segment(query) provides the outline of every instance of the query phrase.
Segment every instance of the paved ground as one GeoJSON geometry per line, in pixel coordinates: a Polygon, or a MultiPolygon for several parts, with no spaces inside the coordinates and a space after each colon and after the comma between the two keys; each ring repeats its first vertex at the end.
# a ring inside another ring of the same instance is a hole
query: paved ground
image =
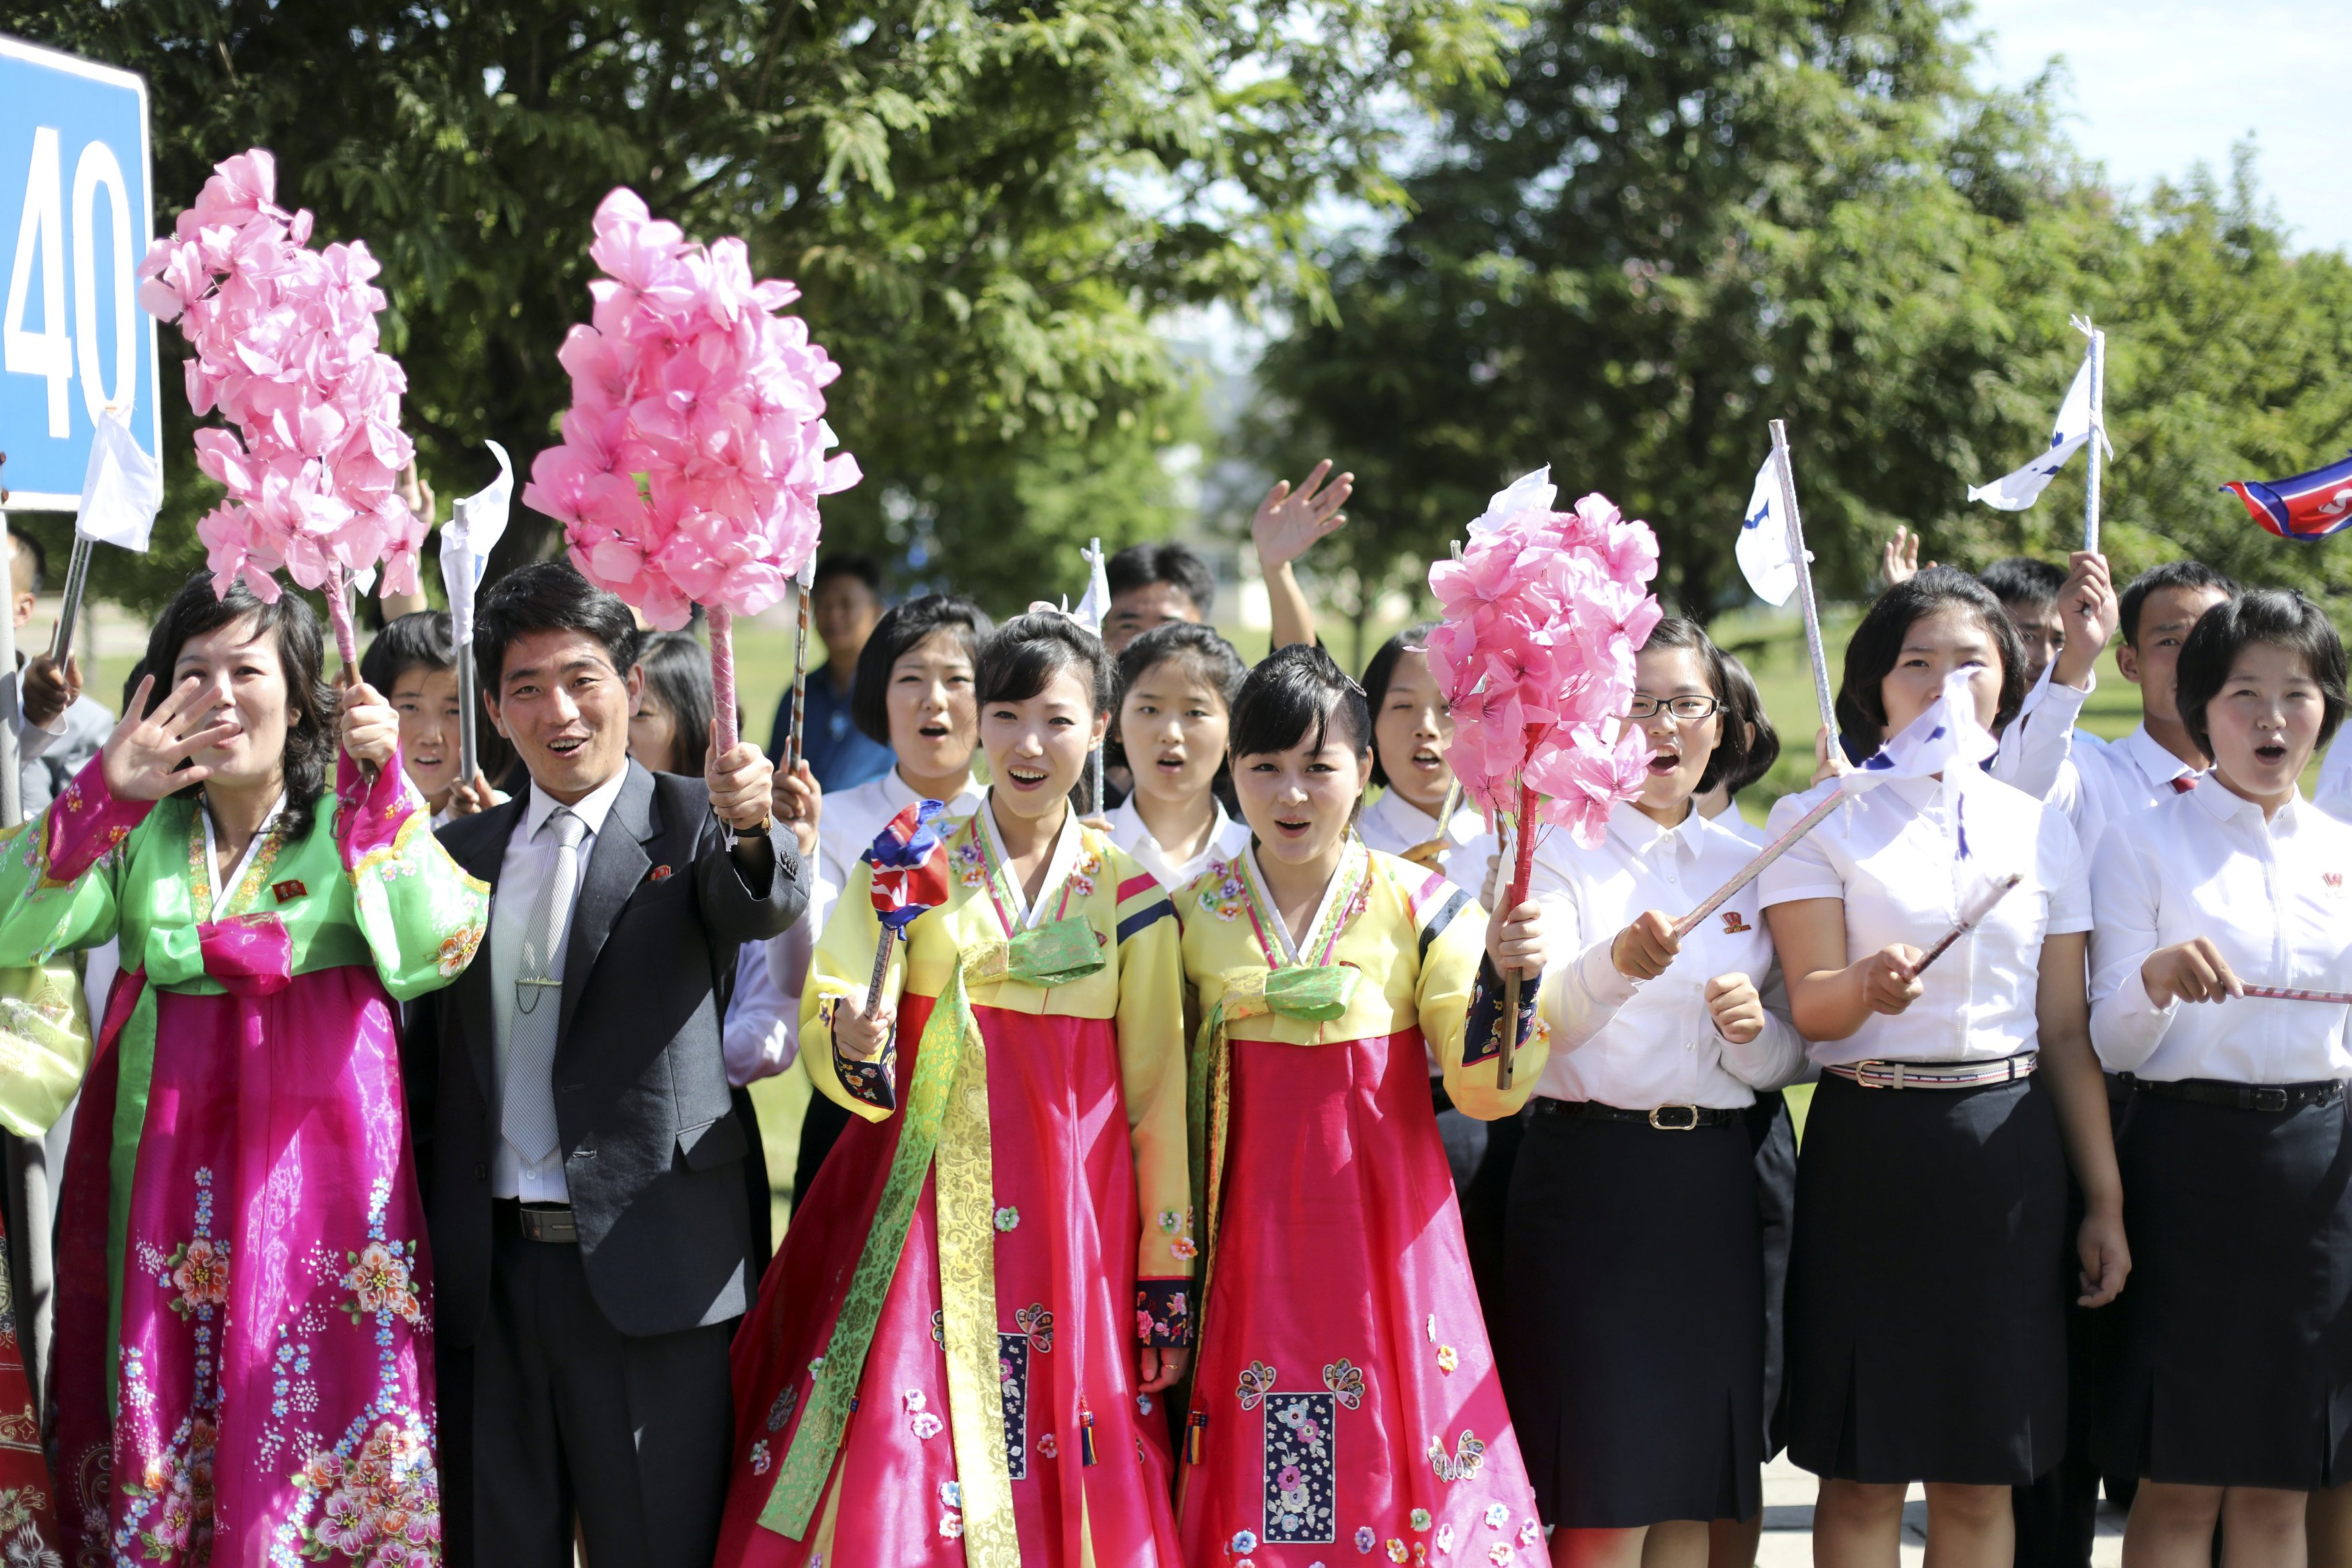
{"type": "MultiPolygon", "coordinates": [[[[1759,1552],[1759,1568],[1809,1568],[1811,1562],[1811,1525],[1817,1486],[1816,1479],[1797,1468],[1783,1455],[1765,1469],[1763,1486],[1765,1526],[1759,1552]]],[[[1922,1490],[1915,1485],[1906,1510],[1906,1527],[1901,1548],[1904,1568],[1917,1568],[1924,1561],[1927,1507],[1922,1490]]],[[[2094,1568],[2120,1568],[2123,1514],[2102,1504],[2092,1558],[2094,1568]]]]}

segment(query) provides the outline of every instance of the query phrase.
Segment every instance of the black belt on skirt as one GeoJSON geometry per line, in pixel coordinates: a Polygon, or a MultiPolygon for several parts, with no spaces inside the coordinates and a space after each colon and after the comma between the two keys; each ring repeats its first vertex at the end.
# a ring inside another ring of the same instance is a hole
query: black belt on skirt
{"type": "Polygon", "coordinates": [[[2219,1080],[2191,1079],[2174,1081],[2148,1081],[2125,1074],[2133,1091],[2190,1103],[2224,1108],[2277,1113],[2314,1106],[2326,1106],[2342,1102],[2346,1086],[2338,1080],[2274,1085],[2248,1084],[2219,1080]]]}
{"type": "Polygon", "coordinates": [[[1647,1110],[1626,1109],[1597,1102],[1537,1098],[1532,1105],[1534,1114],[1646,1125],[1655,1130],[1678,1132],[1727,1124],[1745,1119],[1743,1110],[1673,1103],[1647,1110]]]}

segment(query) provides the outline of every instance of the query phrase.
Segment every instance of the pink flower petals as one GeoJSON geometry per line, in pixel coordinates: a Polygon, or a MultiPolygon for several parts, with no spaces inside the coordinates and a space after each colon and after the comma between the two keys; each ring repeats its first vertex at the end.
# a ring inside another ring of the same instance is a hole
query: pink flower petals
{"type": "Polygon", "coordinates": [[[1429,580],[1444,617],[1427,643],[1433,675],[1445,695],[1455,729],[1446,755],[1467,795],[1493,818],[1516,814],[1522,782],[1545,798],[1538,810],[1542,821],[1569,828],[1580,843],[1596,843],[1614,802],[1639,794],[1650,754],[1638,730],[1617,722],[1633,697],[1635,653],[1663,614],[1647,586],[1659,560],[1654,534],[1596,493],[1582,497],[1570,512],[1554,512],[1546,475],[1531,475],[1498,497],[1478,521],[1459,558],[1433,565],[1429,580]]]}
{"type": "Polygon", "coordinates": [[[196,352],[184,368],[190,403],[199,417],[217,410],[227,423],[196,431],[199,467],[229,493],[197,526],[219,591],[241,576],[258,597],[273,601],[280,591],[271,574],[282,568],[303,588],[315,589],[382,564],[384,592],[414,592],[425,524],[397,497],[394,484],[414,452],[400,427],[404,376],[396,361],[380,351],[376,318],[386,299],[371,283],[380,268],[362,242],[310,251],[311,215],[276,205],[272,155],[258,149],[221,162],[169,237],[157,239],[140,267],[139,302],[151,315],[177,323],[196,352]]]}
{"type": "Polygon", "coordinates": [[[557,358],[572,378],[573,398],[560,444],[535,457],[523,503],[562,523],[572,560],[587,577],[636,606],[656,627],[684,626],[696,601],[753,615],[777,603],[819,540],[819,499],[859,482],[856,460],[835,453],[822,391],[840,371],[798,319],[777,314],[799,297],[792,283],[753,279],[745,244],[732,237],[698,246],[675,225],[654,219],[641,198],[621,187],[599,205],[590,253],[605,275],[591,282],[592,322],[572,328],[557,358]]]}

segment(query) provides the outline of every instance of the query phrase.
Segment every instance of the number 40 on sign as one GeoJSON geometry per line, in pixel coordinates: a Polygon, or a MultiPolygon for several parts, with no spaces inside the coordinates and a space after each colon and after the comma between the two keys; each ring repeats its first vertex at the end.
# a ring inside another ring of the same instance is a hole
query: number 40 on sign
{"type": "Polygon", "coordinates": [[[78,505],[96,420],[110,408],[121,409],[138,443],[152,455],[160,454],[157,342],[153,320],[137,308],[137,268],[153,232],[146,84],[136,75],[0,37],[0,242],[14,238],[6,259],[5,302],[0,302],[0,449],[8,455],[5,476],[11,509],[72,509],[78,505]]]}

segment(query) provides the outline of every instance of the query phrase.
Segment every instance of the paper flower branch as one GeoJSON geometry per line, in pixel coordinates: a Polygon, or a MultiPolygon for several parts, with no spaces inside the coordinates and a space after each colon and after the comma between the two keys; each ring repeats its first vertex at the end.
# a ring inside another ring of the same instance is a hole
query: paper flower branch
{"type": "Polygon", "coordinates": [[[229,496],[197,525],[219,592],[241,577],[258,598],[274,602],[280,591],[272,574],[282,568],[300,588],[325,591],[342,660],[357,663],[347,587],[381,565],[384,592],[415,592],[425,525],[396,495],[394,480],[414,455],[400,424],[404,376],[397,361],[380,350],[376,317],[387,301],[370,282],[380,269],[362,241],[309,249],[313,215],[275,204],[273,157],[257,149],[220,163],[170,236],[157,239],[141,265],[140,305],[163,320],[177,321],[195,353],[184,367],[189,399],[199,418],[217,409],[227,423],[196,430],[199,468],[226,487],[229,496]]]}
{"type": "Polygon", "coordinates": [[[621,187],[598,207],[590,253],[604,273],[591,282],[592,324],[573,326],[558,355],[573,384],[561,444],[537,455],[523,503],[563,523],[572,559],[586,577],[636,606],[656,628],[682,628],[698,601],[709,612],[718,746],[723,752],[737,740],[730,620],[776,604],[819,542],[818,497],[850,487],[862,476],[852,456],[835,455],[822,391],[840,371],[799,319],[780,314],[800,293],[791,282],[752,279],[745,242],[732,237],[704,246],[688,241],[676,225],[653,219],[641,198],[621,187]]]}
{"type": "MultiPolygon", "coordinates": [[[[1466,794],[1493,822],[1512,823],[1514,855],[1505,907],[1525,901],[1537,841],[1545,826],[1564,826],[1586,847],[1599,843],[1612,805],[1639,794],[1651,751],[1639,729],[1622,721],[1634,692],[1634,654],[1663,614],[1647,588],[1659,561],[1655,536],[1597,493],[1558,513],[1548,468],[1525,476],[1494,497],[1457,559],[1433,565],[1429,579],[1444,617],[1429,638],[1428,660],[1454,724],[1447,758],[1466,794]]],[[[1517,972],[1508,978],[1500,1082],[1507,1088],[1518,1013],[1517,972]]]]}

